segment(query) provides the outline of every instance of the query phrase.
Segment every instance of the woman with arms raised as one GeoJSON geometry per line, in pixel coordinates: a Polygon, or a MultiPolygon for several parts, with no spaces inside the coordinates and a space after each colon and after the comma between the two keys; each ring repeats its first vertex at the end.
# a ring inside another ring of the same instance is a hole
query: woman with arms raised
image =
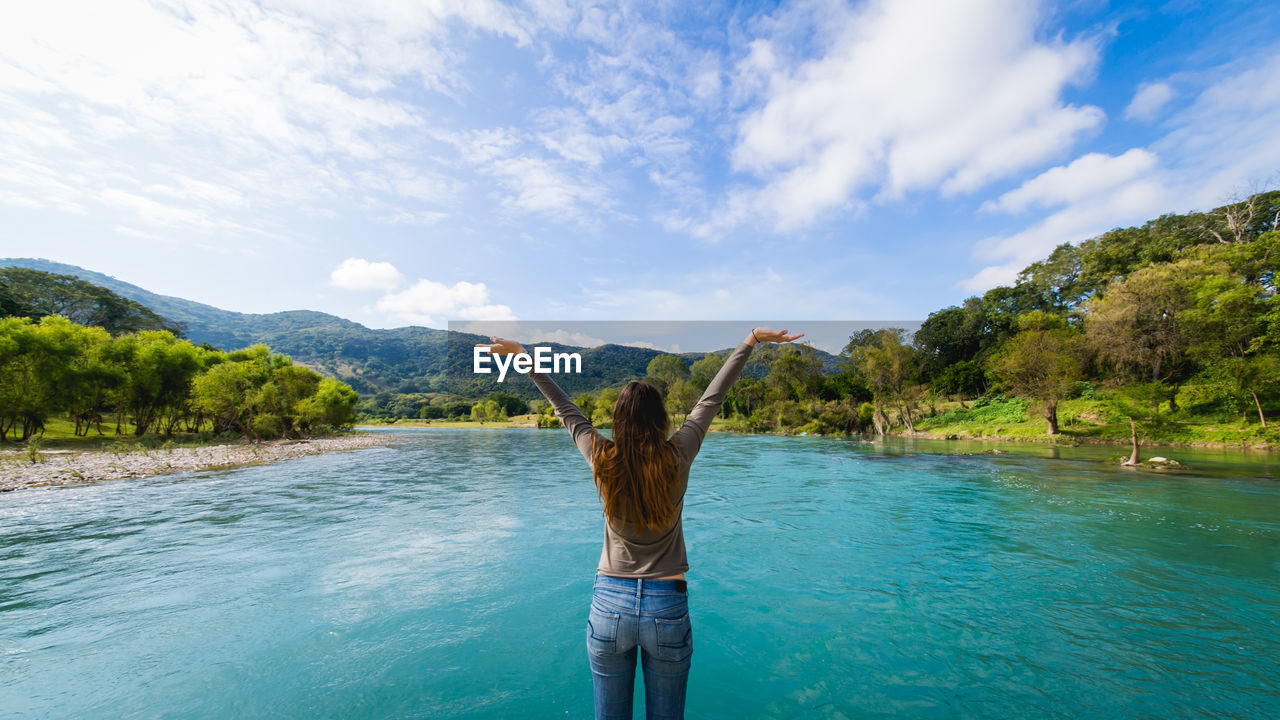
{"type": "MultiPolygon", "coordinates": [[[[804,335],[756,327],[730,356],[678,430],[668,438],[669,424],[661,392],[646,381],[631,382],[621,391],[613,410],[613,440],[602,436],[550,377],[536,372],[530,374],[590,466],[605,515],[604,540],[589,613],[587,643],[594,684],[595,717],[631,719],[637,647],[640,651],[648,718],[682,718],[692,651],[692,637],[684,573],[689,569],[682,530],[682,508],[691,465],[714,418],[757,342],[790,342],[804,335]]],[[[521,353],[525,350],[514,341],[491,338],[491,354],[521,353]]]]}

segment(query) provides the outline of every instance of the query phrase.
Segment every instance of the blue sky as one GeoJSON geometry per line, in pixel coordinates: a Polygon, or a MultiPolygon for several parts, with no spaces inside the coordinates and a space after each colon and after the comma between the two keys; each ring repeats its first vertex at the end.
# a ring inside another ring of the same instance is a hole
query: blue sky
{"type": "Polygon", "coordinates": [[[1206,209],[1275,181],[1280,165],[1280,16],[1269,2],[1039,3],[1022,0],[742,3],[431,0],[211,2],[16,2],[0,11],[0,256],[37,256],[88,267],[153,290],[248,313],[316,308],[377,327],[502,319],[916,319],[1002,282],[1055,247],[1170,212],[1206,209]]]}

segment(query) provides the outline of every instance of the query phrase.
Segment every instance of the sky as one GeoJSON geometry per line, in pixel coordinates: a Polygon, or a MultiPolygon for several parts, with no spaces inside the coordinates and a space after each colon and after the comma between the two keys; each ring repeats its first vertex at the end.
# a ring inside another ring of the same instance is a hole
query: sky
{"type": "Polygon", "coordinates": [[[319,309],[375,327],[511,320],[915,320],[1000,284],[1056,247],[1172,212],[1204,210],[1277,183],[1280,147],[1280,16],[1270,2],[1043,2],[1012,0],[739,3],[446,0],[43,1],[0,5],[0,257],[41,257],[103,272],[151,290],[241,312],[319,309]]]}

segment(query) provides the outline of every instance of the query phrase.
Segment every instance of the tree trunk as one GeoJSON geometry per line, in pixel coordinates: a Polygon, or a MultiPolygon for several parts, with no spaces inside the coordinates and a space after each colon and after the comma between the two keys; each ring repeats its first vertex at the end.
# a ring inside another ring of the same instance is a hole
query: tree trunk
{"type": "Polygon", "coordinates": [[[1045,416],[1048,423],[1048,435],[1055,435],[1059,433],[1058,420],[1056,410],[1056,404],[1046,404],[1045,409],[1045,416]]]}
{"type": "Polygon", "coordinates": [[[1251,390],[1251,395],[1255,401],[1262,428],[1267,428],[1267,424],[1257,393],[1251,390]]]}
{"type": "Polygon", "coordinates": [[[1129,459],[1121,464],[1125,466],[1135,466],[1139,464],[1139,443],[1135,420],[1130,416],[1132,449],[1131,455],[1129,459]]]}

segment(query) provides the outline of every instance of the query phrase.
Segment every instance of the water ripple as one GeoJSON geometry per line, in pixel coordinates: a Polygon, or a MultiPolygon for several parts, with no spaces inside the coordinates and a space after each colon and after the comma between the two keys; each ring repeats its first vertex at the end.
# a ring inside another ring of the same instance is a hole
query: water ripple
{"type": "MultiPolygon", "coordinates": [[[[709,438],[692,474],[684,513],[697,653],[688,704],[691,717],[1271,717],[1280,697],[1270,669],[1280,663],[1280,492],[1270,460],[1250,466],[1213,453],[1190,461],[1195,471],[1174,476],[1136,473],[1101,464],[1086,450],[1073,459],[1047,460],[1030,450],[1004,455],[943,456],[920,444],[720,435],[709,438]]],[[[0,496],[0,707],[5,717],[253,718],[590,717],[590,677],[581,638],[603,522],[589,474],[564,433],[512,430],[398,431],[403,443],[261,466],[89,486],[26,491],[0,496]]]]}

